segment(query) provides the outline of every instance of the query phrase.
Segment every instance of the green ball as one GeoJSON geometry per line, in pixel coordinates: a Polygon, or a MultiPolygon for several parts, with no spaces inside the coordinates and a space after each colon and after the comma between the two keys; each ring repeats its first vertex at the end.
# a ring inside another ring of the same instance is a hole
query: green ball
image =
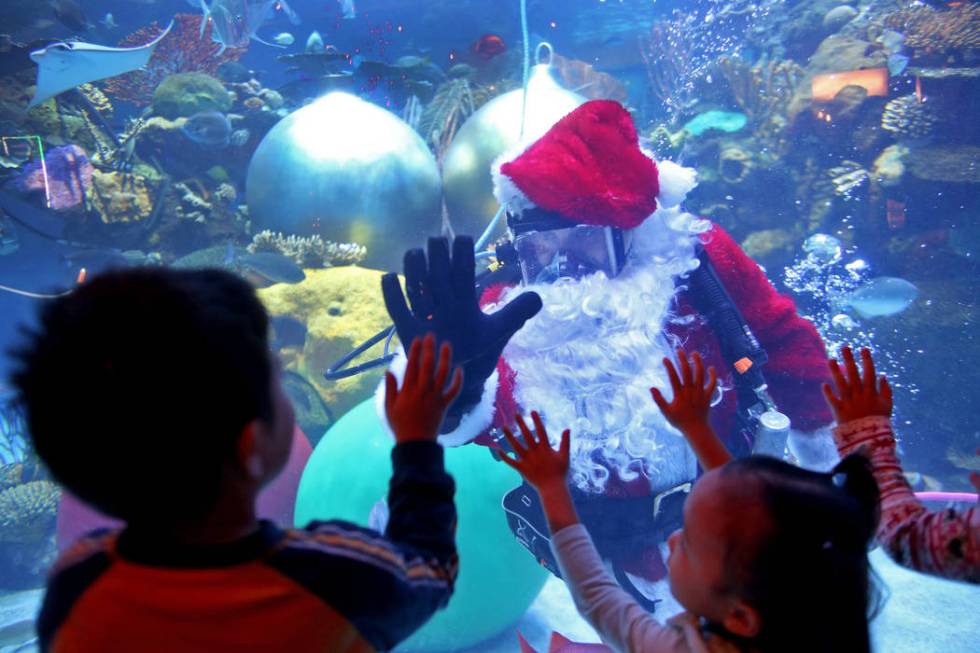
{"type": "MultiPolygon", "coordinates": [[[[501,505],[503,495],[520,483],[520,477],[512,469],[494,459],[484,447],[468,445],[446,450],[446,466],[457,483],[456,502],[458,517],[457,543],[460,559],[460,572],[450,604],[399,647],[399,651],[433,653],[463,649],[489,639],[515,623],[531,605],[547,579],[547,573],[515,539],[508,527],[501,505]]],[[[302,525],[313,519],[341,519],[365,525],[371,509],[378,500],[386,496],[391,472],[390,453],[393,442],[386,434],[376,414],[373,400],[366,400],[342,417],[322,438],[311,455],[299,485],[295,515],[296,523],[302,525]]]]}

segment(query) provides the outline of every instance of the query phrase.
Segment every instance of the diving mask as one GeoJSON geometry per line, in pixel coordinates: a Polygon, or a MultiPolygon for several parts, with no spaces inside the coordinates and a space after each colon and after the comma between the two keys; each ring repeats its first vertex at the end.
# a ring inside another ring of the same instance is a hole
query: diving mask
{"type": "Polygon", "coordinates": [[[611,278],[617,275],[625,263],[631,239],[630,233],[615,228],[585,225],[577,225],[567,228],[532,230],[516,234],[514,242],[525,285],[554,282],[563,278],[578,279],[601,271],[611,278]]]}

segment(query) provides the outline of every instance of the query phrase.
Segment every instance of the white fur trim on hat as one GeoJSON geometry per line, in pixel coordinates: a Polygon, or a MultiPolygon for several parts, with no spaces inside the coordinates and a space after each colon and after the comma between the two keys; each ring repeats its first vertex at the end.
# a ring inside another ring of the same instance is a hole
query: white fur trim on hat
{"type": "Polygon", "coordinates": [[[665,208],[671,208],[679,205],[697,184],[697,174],[695,169],[681,166],[671,161],[665,160],[657,162],[659,187],[658,203],[665,208]]]}
{"type": "Polygon", "coordinates": [[[520,157],[534,142],[525,142],[511,147],[495,159],[491,167],[494,195],[500,205],[505,207],[508,212],[515,215],[521,215],[523,211],[537,206],[526,195],[509,177],[501,172],[501,166],[520,157]]]}
{"type": "MultiPolygon", "coordinates": [[[[492,425],[499,377],[499,372],[495,370],[485,383],[483,392],[479,404],[466,413],[455,430],[438,436],[438,443],[445,447],[454,447],[463,445],[471,441],[492,425]]],[[[374,400],[376,412],[386,434],[394,441],[394,434],[387,419],[385,408],[386,385],[383,378],[375,392],[374,400]]],[[[407,357],[403,348],[399,348],[388,369],[401,385],[407,366],[407,357]]]]}

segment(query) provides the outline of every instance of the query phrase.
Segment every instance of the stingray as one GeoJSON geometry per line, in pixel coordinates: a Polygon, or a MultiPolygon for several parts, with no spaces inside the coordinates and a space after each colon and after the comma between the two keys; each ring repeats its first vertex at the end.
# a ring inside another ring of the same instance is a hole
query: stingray
{"type": "Polygon", "coordinates": [[[30,53],[30,57],[38,66],[38,76],[35,94],[28,106],[30,108],[79,85],[115,76],[138,69],[146,65],[156,46],[169,32],[173,26],[172,20],[166,30],[148,44],[134,48],[115,48],[83,42],[57,42],[30,53]]]}

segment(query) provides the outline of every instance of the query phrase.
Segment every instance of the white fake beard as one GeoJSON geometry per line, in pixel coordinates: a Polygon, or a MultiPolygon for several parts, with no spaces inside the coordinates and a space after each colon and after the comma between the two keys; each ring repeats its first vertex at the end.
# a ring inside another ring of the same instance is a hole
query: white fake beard
{"type": "Polygon", "coordinates": [[[634,232],[634,244],[629,263],[618,277],[610,279],[600,272],[578,280],[567,280],[510,289],[500,304],[528,289],[540,293],[544,309],[517,332],[504,351],[506,361],[516,373],[515,399],[524,411],[539,410],[555,446],[563,429],[571,429],[571,482],[582,491],[602,493],[612,472],[628,483],[644,474],[655,492],[694,478],[696,459],[682,435],[668,424],[650,396],[649,388],[656,386],[669,398],[669,382],[662,361],[678,345],[669,341],[663,330],[670,314],[676,278],[697,266],[691,233],[705,228],[707,224],[675,209],[658,211],[634,232]]]}

